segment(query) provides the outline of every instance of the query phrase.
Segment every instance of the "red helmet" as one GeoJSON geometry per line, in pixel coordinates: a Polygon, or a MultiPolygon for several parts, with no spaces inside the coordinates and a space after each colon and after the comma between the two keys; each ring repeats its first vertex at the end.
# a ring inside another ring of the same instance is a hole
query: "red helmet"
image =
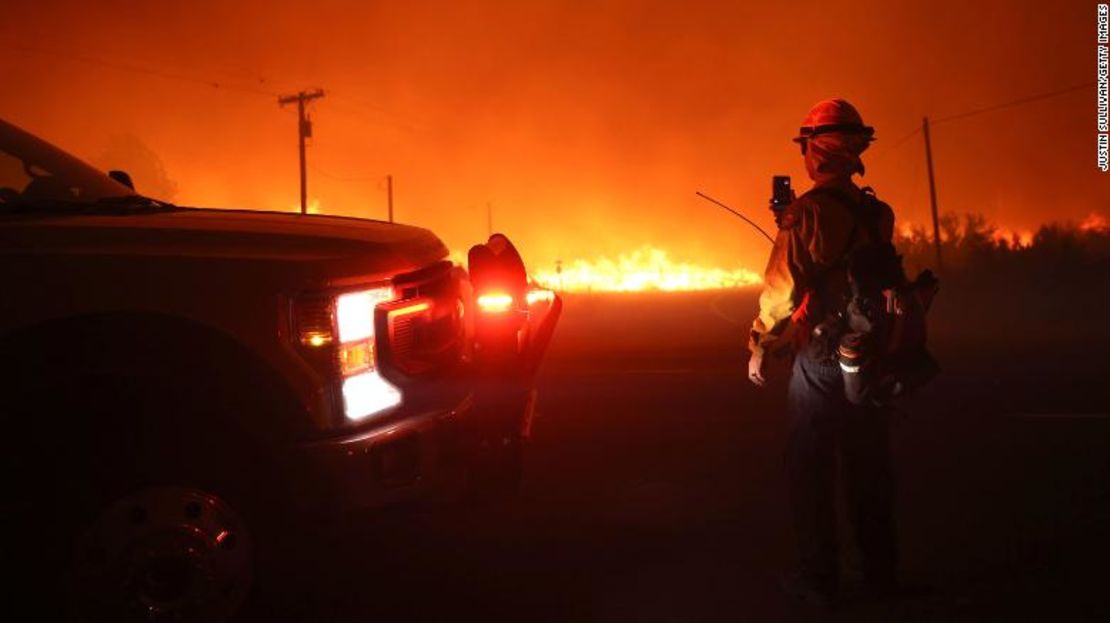
{"type": "Polygon", "coordinates": [[[804,119],[795,142],[803,142],[810,138],[822,134],[836,132],[865,135],[867,139],[873,140],[874,128],[864,125],[861,115],[853,105],[841,98],[832,98],[820,102],[813,106],[804,119]]]}

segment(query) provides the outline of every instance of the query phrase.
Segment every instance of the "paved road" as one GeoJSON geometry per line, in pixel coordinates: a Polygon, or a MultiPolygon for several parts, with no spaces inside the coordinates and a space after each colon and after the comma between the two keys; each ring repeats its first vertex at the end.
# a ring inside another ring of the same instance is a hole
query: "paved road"
{"type": "Polygon", "coordinates": [[[325,578],[331,588],[309,596],[321,620],[614,621],[983,620],[1110,620],[1105,580],[1110,579],[1110,383],[1101,378],[1109,339],[1065,327],[1015,339],[1012,324],[997,322],[983,305],[951,304],[939,310],[933,347],[946,368],[945,376],[904,409],[895,433],[904,575],[919,590],[911,597],[887,605],[865,601],[853,585],[849,556],[846,604],[831,616],[798,610],[780,598],[776,577],[789,567],[792,553],[780,460],[786,431],[781,413],[787,361],[774,363],[772,387],[760,391],[743,381],[743,342],[755,292],[571,297],[542,374],[540,407],[523,495],[514,505],[392,517],[361,526],[322,557],[324,568],[304,571],[325,578]]]}

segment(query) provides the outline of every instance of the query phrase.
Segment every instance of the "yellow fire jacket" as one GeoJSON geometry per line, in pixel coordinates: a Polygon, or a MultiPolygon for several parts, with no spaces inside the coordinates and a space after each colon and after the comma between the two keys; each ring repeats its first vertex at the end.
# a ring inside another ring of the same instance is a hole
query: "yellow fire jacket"
{"type": "MultiPolygon", "coordinates": [[[[816,186],[785,208],[765,272],[764,285],[759,301],[759,314],[753,323],[749,343],[751,353],[761,354],[776,346],[776,342],[793,320],[806,328],[805,309],[811,304],[802,302],[814,296],[816,288],[821,288],[821,300],[830,301],[847,294],[847,279],[843,261],[852,249],[869,241],[871,228],[857,222],[852,207],[860,203],[863,191],[848,179],[816,186]]],[[[894,214],[888,205],[879,201],[878,233],[888,241],[893,237],[894,214]]]]}

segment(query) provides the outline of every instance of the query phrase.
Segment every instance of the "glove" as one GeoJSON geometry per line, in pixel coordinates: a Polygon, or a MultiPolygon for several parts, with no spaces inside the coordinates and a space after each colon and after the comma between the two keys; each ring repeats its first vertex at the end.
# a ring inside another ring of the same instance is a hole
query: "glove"
{"type": "Polygon", "coordinates": [[[762,374],[763,356],[761,353],[752,353],[751,357],[748,364],[748,379],[757,386],[761,387],[765,385],[766,381],[762,374]]]}

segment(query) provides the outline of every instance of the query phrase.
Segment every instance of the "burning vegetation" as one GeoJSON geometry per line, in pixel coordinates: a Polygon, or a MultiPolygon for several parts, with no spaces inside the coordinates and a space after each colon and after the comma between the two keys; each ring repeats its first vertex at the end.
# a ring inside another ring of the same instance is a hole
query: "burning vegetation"
{"type": "MultiPolygon", "coordinates": [[[[983,215],[965,214],[962,218],[949,213],[941,218],[941,251],[945,269],[953,276],[969,278],[990,277],[997,279],[1010,272],[1016,277],[1034,278],[1039,273],[1048,271],[1058,278],[1100,270],[1110,261],[1110,226],[1102,214],[1092,213],[1079,223],[1056,223],[1043,225],[1034,232],[1016,232],[990,223],[983,215]]],[[[901,231],[896,242],[909,268],[936,267],[936,250],[931,234],[921,227],[911,227],[901,231]]]]}
{"type": "MultiPolygon", "coordinates": [[[[1110,262],[1110,224],[1102,214],[1092,213],[1079,223],[1042,225],[1037,231],[1017,231],[992,224],[984,216],[975,214],[946,214],[941,220],[941,251],[948,276],[962,279],[990,275],[998,276],[1011,272],[1032,277],[1039,271],[1063,270],[1075,275],[1110,262]]],[[[562,292],[674,292],[738,288],[762,284],[761,272],[745,267],[723,268],[672,259],[667,251],[648,244],[614,258],[606,256],[574,260],[535,270],[531,278],[539,285],[562,292]]],[[[896,234],[896,244],[904,256],[908,272],[928,267],[937,268],[936,251],[930,230],[912,223],[901,226],[896,234]]]]}
{"type": "Polygon", "coordinates": [[[619,255],[616,259],[601,257],[591,260],[579,259],[551,270],[539,270],[533,276],[534,280],[543,286],[561,291],[576,292],[610,291],[615,292],[666,291],[666,292],[736,288],[761,283],[761,276],[757,272],[744,268],[725,269],[672,260],[665,250],[646,245],[629,253],[619,255]]]}

